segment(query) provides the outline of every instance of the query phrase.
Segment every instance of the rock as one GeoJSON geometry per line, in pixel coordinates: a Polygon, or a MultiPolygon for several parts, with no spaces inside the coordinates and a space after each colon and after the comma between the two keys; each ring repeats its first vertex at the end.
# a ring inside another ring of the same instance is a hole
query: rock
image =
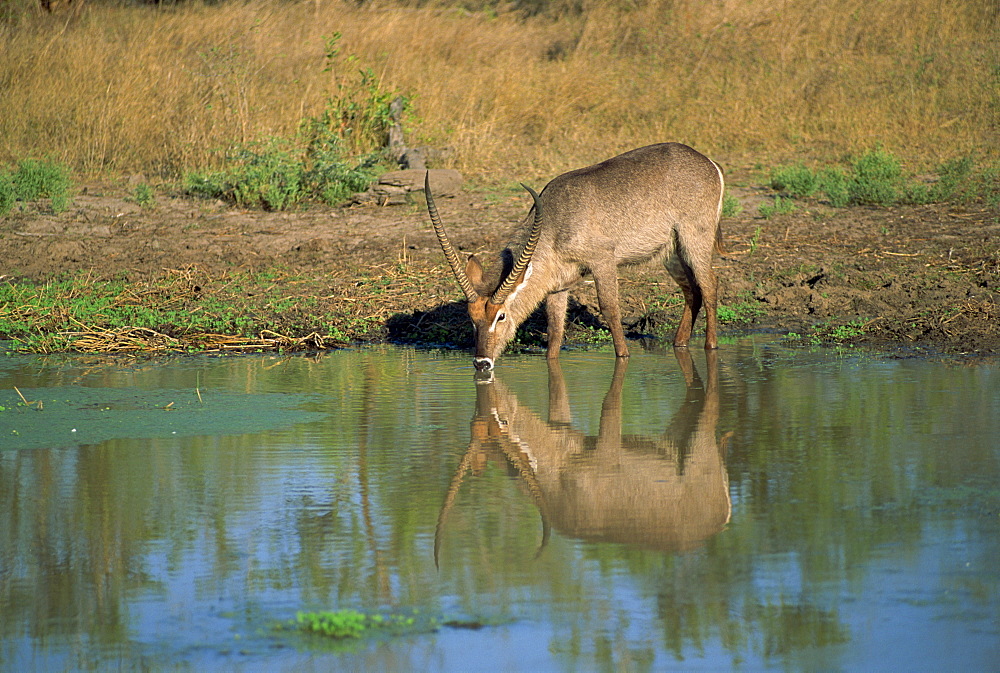
{"type": "Polygon", "coordinates": [[[454,197],[460,192],[463,176],[455,169],[420,169],[410,168],[384,173],[368,191],[354,194],[351,200],[354,203],[375,203],[379,205],[399,205],[407,202],[407,195],[411,192],[423,192],[425,175],[429,173],[432,194],[436,197],[454,197]]]}

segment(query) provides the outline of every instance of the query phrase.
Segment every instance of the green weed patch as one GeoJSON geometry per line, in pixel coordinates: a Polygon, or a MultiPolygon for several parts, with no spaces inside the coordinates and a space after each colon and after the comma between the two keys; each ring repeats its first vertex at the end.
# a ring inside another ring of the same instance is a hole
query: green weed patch
{"type": "Polygon", "coordinates": [[[320,298],[312,280],[278,269],[261,273],[235,272],[213,277],[197,269],[172,270],[157,278],[136,280],[121,276],[101,279],[88,274],[69,275],[41,285],[10,283],[0,285],[0,338],[12,341],[14,350],[43,353],[72,351],[116,353],[157,352],[234,352],[250,350],[299,350],[337,346],[370,337],[383,319],[377,310],[366,316],[367,302],[334,301],[333,297],[320,298]]]}
{"type": "Polygon", "coordinates": [[[68,209],[71,200],[72,184],[68,167],[58,163],[30,158],[19,161],[15,170],[11,172],[0,169],[0,217],[10,212],[17,201],[31,202],[44,198],[50,199],[52,211],[56,213],[63,212],[68,209]]]}
{"type": "Polygon", "coordinates": [[[773,205],[763,204],[760,210],[764,217],[779,213],[778,202],[782,194],[787,198],[805,198],[822,195],[835,207],[854,205],[869,205],[886,206],[900,204],[924,204],[954,202],[965,203],[982,200],[994,208],[1000,205],[1000,167],[992,166],[978,167],[972,157],[966,156],[949,160],[939,165],[930,181],[918,179],[905,173],[901,161],[891,153],[880,147],[863,154],[853,161],[848,171],[838,166],[824,168],[816,171],[802,164],[777,167],[771,171],[770,186],[779,193],[773,205]]]}

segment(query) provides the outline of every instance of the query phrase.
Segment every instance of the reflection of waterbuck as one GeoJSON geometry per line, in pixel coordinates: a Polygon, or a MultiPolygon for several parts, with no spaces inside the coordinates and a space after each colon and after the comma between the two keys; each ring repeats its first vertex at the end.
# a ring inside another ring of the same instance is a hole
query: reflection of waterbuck
{"type": "Polygon", "coordinates": [[[471,425],[472,439],[453,478],[440,513],[435,540],[436,562],[444,528],[466,471],[480,472],[490,458],[512,466],[526,486],[543,519],[543,546],[551,525],[566,536],[589,540],[619,542],[645,548],[676,551],[690,549],[721,530],[729,520],[730,500],[723,451],[716,437],[719,403],[716,351],[708,351],[708,379],[703,385],[686,348],[674,351],[687,383],[687,396],[664,433],[656,438],[621,434],[622,390],[627,360],[616,360],[615,372],[602,406],[598,436],[590,438],[572,427],[566,386],[558,361],[549,360],[549,418],[547,422],[518,402],[517,397],[498,380],[478,383],[476,412],[471,425]]]}
{"type": "Polygon", "coordinates": [[[444,232],[426,177],[425,188],[429,213],[441,246],[467,298],[469,312],[475,331],[475,367],[488,371],[521,324],[544,299],[547,305],[549,359],[557,356],[562,342],[569,290],[587,272],[594,278],[601,313],[610,327],[617,357],[628,357],[618,298],[617,267],[660,259],[684,293],[685,307],[673,341],[676,348],[688,345],[696,316],[704,305],[706,320],[705,349],[716,349],[717,280],[711,265],[714,252],[721,247],[720,219],[724,186],[722,171],[717,164],[684,144],[666,143],[639,148],[597,164],[560,175],[547,184],[540,196],[526,186],[534,201],[533,208],[488,277],[474,255],[464,265],[444,232]]]}

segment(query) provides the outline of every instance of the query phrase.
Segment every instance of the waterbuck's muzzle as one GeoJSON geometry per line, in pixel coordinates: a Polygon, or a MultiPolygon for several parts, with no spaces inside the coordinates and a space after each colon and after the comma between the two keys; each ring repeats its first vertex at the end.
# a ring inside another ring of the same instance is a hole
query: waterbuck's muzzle
{"type": "Polygon", "coordinates": [[[494,367],[494,363],[492,358],[486,357],[474,357],[474,366],[477,371],[484,372],[491,371],[494,367]]]}

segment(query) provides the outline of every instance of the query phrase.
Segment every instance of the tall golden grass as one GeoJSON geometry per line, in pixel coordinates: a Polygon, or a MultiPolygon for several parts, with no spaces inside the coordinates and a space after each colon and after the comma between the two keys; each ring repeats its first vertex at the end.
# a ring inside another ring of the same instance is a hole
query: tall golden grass
{"type": "Polygon", "coordinates": [[[449,164],[481,178],[547,175],[653,141],[679,140],[730,163],[833,160],[879,145],[918,166],[970,154],[995,162],[1000,154],[1000,13],[994,0],[658,0],[612,3],[583,0],[583,11],[524,16],[518,13],[470,12],[444,6],[409,8],[405,3],[255,0],[207,5],[191,2],[164,8],[92,2],[72,12],[48,14],[26,10],[6,17],[0,30],[0,162],[36,155],[60,160],[83,172],[144,172],[169,178],[218,162],[219,151],[243,141],[294,134],[302,118],[319,113],[336,86],[364,66],[373,69],[382,89],[399,91],[413,99],[408,142],[450,148],[449,164]],[[325,72],[324,36],[343,33],[334,69],[325,72]]]}

